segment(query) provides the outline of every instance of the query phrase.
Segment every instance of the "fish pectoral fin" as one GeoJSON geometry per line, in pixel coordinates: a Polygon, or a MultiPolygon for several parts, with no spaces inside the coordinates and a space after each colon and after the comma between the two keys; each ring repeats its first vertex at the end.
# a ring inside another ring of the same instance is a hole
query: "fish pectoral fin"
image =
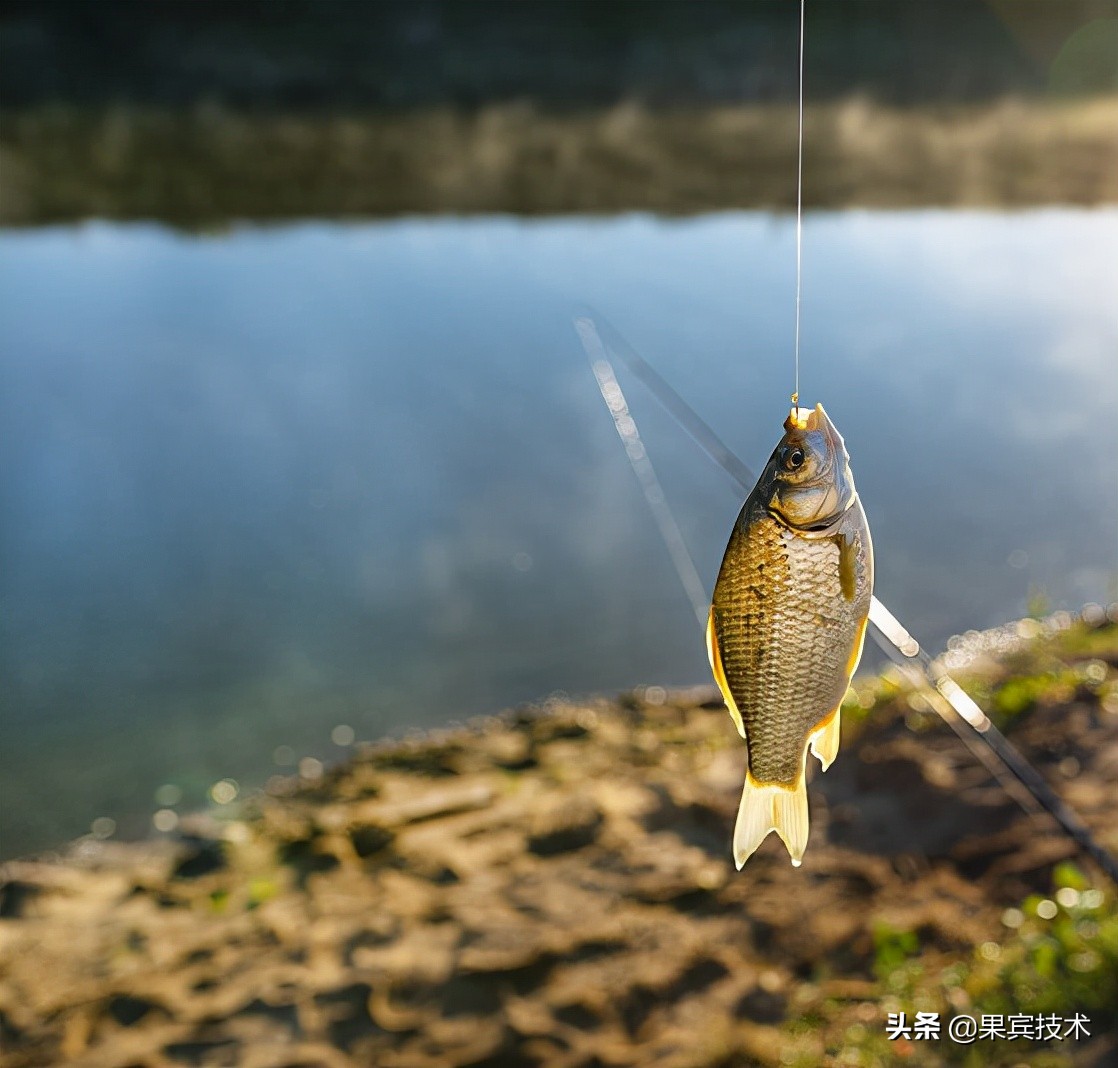
{"type": "Polygon", "coordinates": [[[809,815],[805,777],[803,770],[792,786],[758,783],[747,773],[734,833],[733,850],[736,867],[740,869],[770,832],[775,831],[785,844],[794,866],[800,866],[806,846],[809,830],[809,815]]]}
{"type": "Polygon", "coordinates": [[[839,550],[839,575],[841,592],[846,602],[852,602],[855,598],[857,583],[857,559],[859,544],[857,535],[838,534],[833,539],[839,550]]]}
{"type": "Polygon", "coordinates": [[[840,709],[836,709],[833,714],[829,717],[809,735],[809,745],[812,753],[821,763],[824,772],[828,769],[838,754],[840,743],[840,709]]]}
{"type": "Polygon", "coordinates": [[[710,610],[706,632],[706,640],[708,656],[716,682],[723,696],[725,703],[739,734],[742,738],[746,737],[743,721],[725,676],[718,642],[717,627],[714,606],[710,610]]]}

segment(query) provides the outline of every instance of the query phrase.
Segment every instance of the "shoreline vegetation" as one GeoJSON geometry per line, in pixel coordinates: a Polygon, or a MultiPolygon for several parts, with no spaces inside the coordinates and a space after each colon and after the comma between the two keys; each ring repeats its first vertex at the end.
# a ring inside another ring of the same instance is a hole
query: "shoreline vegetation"
{"type": "MultiPolygon", "coordinates": [[[[676,215],[728,209],[791,210],[795,202],[796,120],[793,104],[728,104],[669,109],[629,103],[582,111],[547,110],[528,103],[507,103],[466,110],[440,106],[406,112],[254,113],[206,103],[180,110],[127,104],[101,107],[50,105],[6,109],[0,127],[0,225],[15,227],[67,223],[88,218],[161,221],[189,229],[215,228],[237,221],[277,221],[304,218],[379,218],[411,213],[511,213],[523,215],[648,211],[676,215]]],[[[899,107],[859,98],[809,104],[805,116],[805,208],[811,209],[936,207],[1014,209],[1052,204],[1093,205],[1118,203],[1118,95],[1054,102],[1008,97],[995,102],[899,107]]]]}
{"type": "MultiPolygon", "coordinates": [[[[181,818],[175,834],[139,844],[84,838],[59,854],[0,865],[0,1030],[7,1068],[65,1062],[73,1068],[238,1064],[245,1068],[527,1065],[698,1068],[729,1065],[975,1064],[1056,1068],[1108,1065],[1118,1048],[1118,897],[1045,815],[1021,811],[898,674],[857,680],[843,707],[843,752],[827,775],[812,775],[812,837],[801,869],[792,869],[779,842],[770,838],[739,874],[728,848],[742,779],[744,751],[712,688],[670,693],[654,685],[610,700],[562,701],[362,750],[340,767],[275,782],[262,795],[181,818]],[[958,1015],[1086,1014],[1090,1037],[1013,1041],[887,1040],[886,1013],[958,1015]]],[[[966,635],[948,647],[949,666],[1109,850],[1118,850],[1118,607],[1093,608],[966,635]]]]}

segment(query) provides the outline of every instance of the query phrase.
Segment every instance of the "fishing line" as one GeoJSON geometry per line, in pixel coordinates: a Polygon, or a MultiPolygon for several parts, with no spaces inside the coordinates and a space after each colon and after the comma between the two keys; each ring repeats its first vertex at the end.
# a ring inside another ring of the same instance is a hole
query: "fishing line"
{"type": "Polygon", "coordinates": [[[796,221],[796,293],[795,297],[794,388],[791,398],[792,406],[798,406],[799,392],[802,275],[802,205],[803,171],[804,109],[804,60],[805,14],[806,0],[801,0],[800,7],[798,122],[797,210],[796,221]]]}
{"type": "MultiPolygon", "coordinates": [[[[879,645],[912,681],[921,683],[932,707],[973,752],[985,746],[982,763],[992,771],[991,753],[1002,769],[993,776],[1028,813],[1036,810],[1022,795],[1025,791],[1109,877],[1118,885],[1118,860],[1099,844],[1077,814],[1055,793],[1044,778],[1006,738],[938,660],[934,660],[876,596],[872,599],[869,618],[879,645]],[[1006,786],[1006,772],[1013,776],[1014,786],[1006,786]]],[[[727,473],[741,491],[748,494],[757,480],[750,468],[725,445],[710,426],[688,404],[605,320],[582,316],[575,320],[575,329],[592,366],[604,364],[612,370],[607,357],[611,354],[622,361],[710,458],[727,473]],[[599,329],[608,337],[603,342],[599,329]]],[[[693,580],[684,584],[701,625],[706,626],[705,593],[696,604],[693,580]]],[[[683,551],[697,580],[695,567],[684,547],[683,551]]],[[[636,434],[635,424],[625,405],[625,413],[636,434]]],[[[682,543],[678,526],[672,517],[671,524],[682,543]]]]}

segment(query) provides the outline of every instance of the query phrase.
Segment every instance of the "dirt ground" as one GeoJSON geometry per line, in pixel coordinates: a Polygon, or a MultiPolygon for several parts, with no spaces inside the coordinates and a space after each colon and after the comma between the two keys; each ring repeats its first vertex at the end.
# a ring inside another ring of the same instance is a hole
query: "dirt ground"
{"type": "MultiPolygon", "coordinates": [[[[728,851],[745,760],[740,741],[712,691],[668,693],[655,686],[620,698],[510,713],[451,732],[371,747],[319,779],[277,781],[269,794],[184,819],[176,834],[141,844],[82,839],[60,855],[5,864],[0,902],[0,1026],[7,1067],[164,1068],[186,1064],[246,1068],[464,1068],[468,1066],[703,1068],[756,1065],[1110,1065],[1118,1058],[1118,908],[1113,887],[1044,814],[1025,814],[933,713],[924,697],[889,674],[859,682],[844,706],[843,748],[833,768],[811,783],[812,831],[803,867],[795,870],[773,835],[739,874],[728,851]],[[977,1040],[886,1038],[887,1013],[956,1015],[1087,1017],[1090,1036],[977,1040]]],[[[948,656],[977,697],[1107,848],[1118,852],[1118,625],[1097,608],[1085,619],[1029,620],[959,642],[948,656]]]]}

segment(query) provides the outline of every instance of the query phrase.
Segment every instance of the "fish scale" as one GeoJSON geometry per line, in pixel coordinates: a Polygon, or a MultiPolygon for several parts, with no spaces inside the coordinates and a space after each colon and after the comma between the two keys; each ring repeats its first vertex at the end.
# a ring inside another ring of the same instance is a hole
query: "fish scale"
{"type": "Polygon", "coordinates": [[[736,525],[727,550],[727,581],[719,585],[714,604],[727,680],[738,704],[748,737],[750,771],[758,781],[791,785],[800,773],[807,736],[842,699],[847,683],[844,670],[858,633],[858,609],[843,597],[839,575],[839,549],[831,539],[811,540],[795,536],[751,501],[736,525]]]}

